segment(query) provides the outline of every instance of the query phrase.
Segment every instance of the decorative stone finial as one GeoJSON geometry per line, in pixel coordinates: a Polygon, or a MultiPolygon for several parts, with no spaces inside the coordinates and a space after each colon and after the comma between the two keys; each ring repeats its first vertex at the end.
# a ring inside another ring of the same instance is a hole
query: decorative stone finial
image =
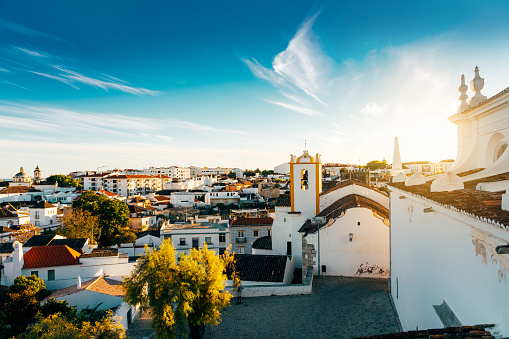
{"type": "Polygon", "coordinates": [[[296,156],[292,154],[291,153],[291,158],[290,163],[295,163],[296,161],[296,156]]]}
{"type": "Polygon", "coordinates": [[[469,104],[471,108],[477,105],[481,102],[487,99],[488,98],[480,93],[484,86],[484,78],[481,78],[479,74],[479,69],[476,65],[475,72],[474,70],[475,75],[473,80],[471,80],[470,85],[471,90],[475,92],[474,96],[469,100],[469,104]]]}
{"type": "Polygon", "coordinates": [[[460,106],[458,108],[457,113],[461,113],[466,110],[470,107],[468,103],[467,104],[466,99],[468,99],[468,94],[467,96],[466,92],[468,88],[465,83],[465,77],[463,73],[461,76],[461,84],[458,90],[461,94],[460,93],[459,99],[461,102],[460,106]]]}
{"type": "Polygon", "coordinates": [[[448,192],[457,190],[464,189],[464,185],[460,177],[450,172],[446,172],[438,176],[432,183],[430,189],[431,192],[448,192]]]}

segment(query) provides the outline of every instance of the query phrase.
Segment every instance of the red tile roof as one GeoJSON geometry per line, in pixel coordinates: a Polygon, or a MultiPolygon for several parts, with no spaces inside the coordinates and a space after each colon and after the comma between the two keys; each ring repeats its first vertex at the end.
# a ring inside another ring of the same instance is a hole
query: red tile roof
{"type": "Polygon", "coordinates": [[[273,219],[269,217],[265,217],[263,218],[240,218],[236,219],[231,222],[231,226],[245,226],[264,225],[272,225],[273,221],[273,219]]]}
{"type": "Polygon", "coordinates": [[[24,264],[23,269],[27,269],[49,267],[75,265],[80,265],[79,258],[81,254],[65,245],[55,245],[57,246],[37,247],[33,247],[23,256],[24,260],[24,264]]]}
{"type": "Polygon", "coordinates": [[[80,289],[77,288],[77,284],[56,291],[41,301],[43,303],[47,301],[52,298],[60,298],[80,292],[86,290],[92,291],[113,296],[120,297],[124,297],[125,295],[122,285],[122,282],[100,276],[87,281],[83,282],[80,289]]]}
{"type": "Polygon", "coordinates": [[[31,187],[25,186],[11,186],[9,187],[4,189],[0,191],[0,194],[10,194],[19,193],[36,192],[40,192],[40,190],[35,189],[31,187]]]}
{"type": "Polygon", "coordinates": [[[117,196],[117,194],[104,190],[98,190],[97,192],[101,193],[107,196],[117,196]]]}

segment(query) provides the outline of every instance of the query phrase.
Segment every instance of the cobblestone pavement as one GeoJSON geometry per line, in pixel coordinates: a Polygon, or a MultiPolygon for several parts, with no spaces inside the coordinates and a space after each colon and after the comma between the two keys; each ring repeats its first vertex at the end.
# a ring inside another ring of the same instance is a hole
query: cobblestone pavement
{"type": "Polygon", "coordinates": [[[222,321],[218,326],[208,327],[205,335],[206,339],[223,338],[348,338],[395,332],[399,331],[396,314],[392,307],[387,290],[387,279],[377,279],[337,277],[322,277],[313,281],[313,293],[309,295],[281,296],[250,298],[243,298],[242,305],[233,305],[225,309],[222,317],[222,321]]]}

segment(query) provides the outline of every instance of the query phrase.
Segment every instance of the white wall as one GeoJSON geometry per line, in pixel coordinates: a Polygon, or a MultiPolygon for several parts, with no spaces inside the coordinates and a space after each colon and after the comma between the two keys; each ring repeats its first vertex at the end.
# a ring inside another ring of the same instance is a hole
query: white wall
{"type": "MultiPolygon", "coordinates": [[[[509,324],[509,310],[506,305],[509,298],[508,278],[509,264],[508,255],[497,255],[494,250],[497,245],[509,243],[509,231],[481,221],[391,187],[391,266],[391,293],[404,330],[444,327],[434,310],[433,305],[440,305],[445,300],[461,322],[465,325],[490,323],[509,324]],[[435,212],[426,213],[422,210],[431,206],[435,212]]],[[[500,332],[505,336],[509,336],[509,329],[506,324],[505,332],[500,332]]]]}
{"type": "MultiPolygon", "coordinates": [[[[331,225],[320,230],[320,265],[326,265],[326,272],[322,275],[385,278],[389,276],[390,257],[389,244],[389,227],[385,225],[383,221],[374,216],[372,211],[367,208],[351,208],[346,211],[344,216],[338,219],[331,225]],[[351,232],[353,235],[352,242],[348,239],[351,232]]],[[[313,244],[318,249],[317,233],[307,235],[307,244],[313,244]]],[[[314,265],[316,273],[318,265],[314,265]]],[[[316,263],[319,258],[315,258],[316,263]]]]}

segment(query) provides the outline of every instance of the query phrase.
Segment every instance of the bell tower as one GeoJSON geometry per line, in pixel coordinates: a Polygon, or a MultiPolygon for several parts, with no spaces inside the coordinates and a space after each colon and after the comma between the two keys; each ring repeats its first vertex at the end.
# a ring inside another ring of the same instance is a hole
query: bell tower
{"type": "Polygon", "coordinates": [[[322,167],[320,155],[317,153],[315,157],[310,156],[306,148],[301,156],[297,158],[291,154],[290,167],[291,203],[291,212],[301,212],[303,216],[310,218],[316,216],[319,212],[319,196],[322,191],[322,167]]]}
{"type": "Polygon", "coordinates": [[[40,182],[42,178],[41,177],[41,171],[38,165],[37,166],[34,171],[34,181],[39,182],[40,182]]]}

